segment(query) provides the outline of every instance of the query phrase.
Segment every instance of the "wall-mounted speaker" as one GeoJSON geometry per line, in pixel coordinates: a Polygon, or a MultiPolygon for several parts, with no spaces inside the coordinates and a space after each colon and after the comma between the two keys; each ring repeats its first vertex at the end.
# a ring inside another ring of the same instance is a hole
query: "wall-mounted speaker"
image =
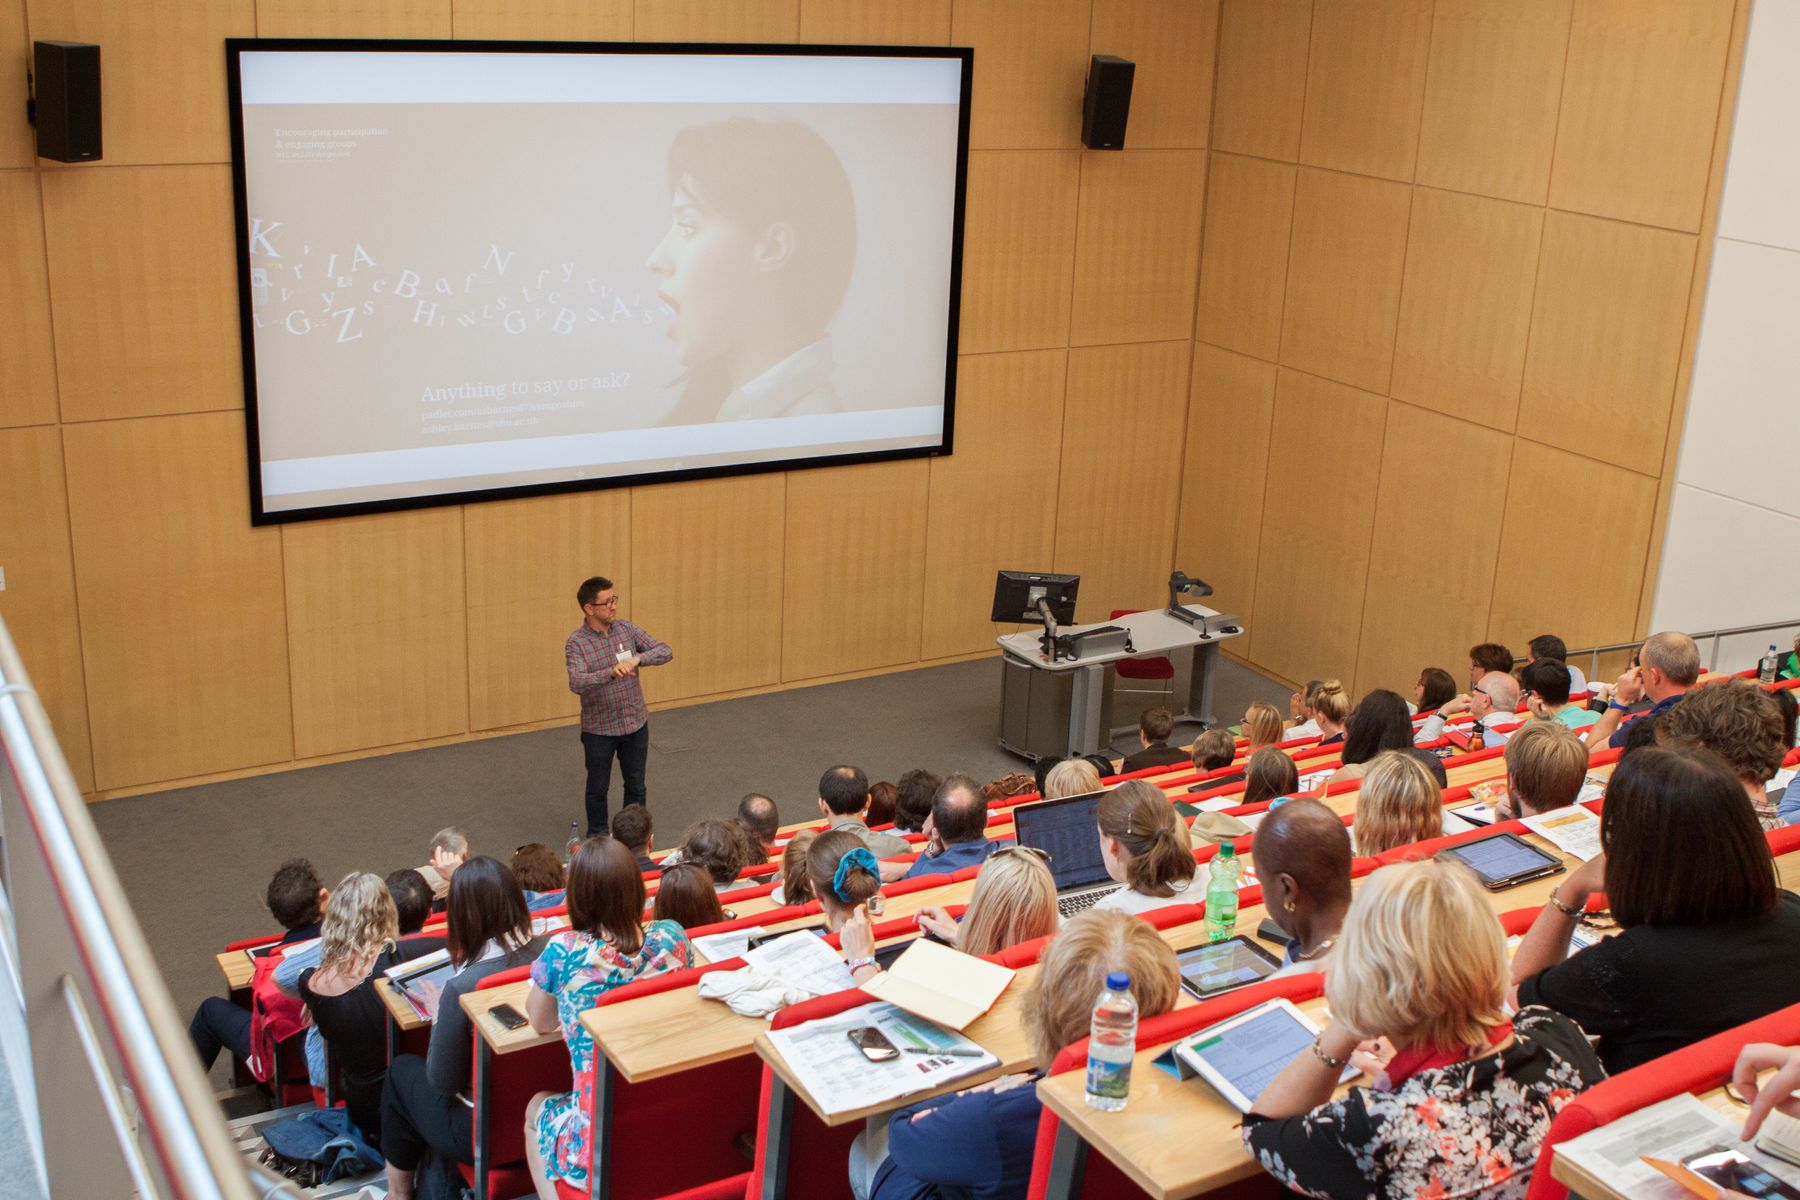
{"type": "Polygon", "coordinates": [[[1098,150],[1119,150],[1124,148],[1135,62],[1114,56],[1092,55],[1084,100],[1082,140],[1086,148],[1098,150]]]}
{"type": "Polygon", "coordinates": [[[35,104],[34,114],[38,157],[65,162],[84,162],[100,160],[102,151],[100,47],[96,44],[55,41],[37,41],[33,43],[35,104]]]}

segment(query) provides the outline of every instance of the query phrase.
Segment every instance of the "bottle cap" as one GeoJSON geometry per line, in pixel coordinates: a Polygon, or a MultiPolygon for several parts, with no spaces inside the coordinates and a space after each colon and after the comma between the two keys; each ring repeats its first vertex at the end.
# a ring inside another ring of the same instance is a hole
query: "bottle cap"
{"type": "Polygon", "coordinates": [[[1218,856],[1224,858],[1231,858],[1235,857],[1235,844],[1231,841],[1227,840],[1220,843],[1218,852],[1218,856]]]}
{"type": "Polygon", "coordinates": [[[1123,972],[1110,972],[1106,978],[1106,989],[1115,992],[1124,992],[1129,990],[1130,982],[1129,974],[1123,972]]]}

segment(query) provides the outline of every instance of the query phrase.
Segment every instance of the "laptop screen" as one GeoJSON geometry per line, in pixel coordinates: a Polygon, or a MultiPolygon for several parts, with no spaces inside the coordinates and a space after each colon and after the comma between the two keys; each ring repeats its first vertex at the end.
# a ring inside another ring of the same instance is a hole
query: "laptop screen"
{"type": "Polygon", "coordinates": [[[1019,844],[1043,850],[1051,856],[1050,868],[1059,892],[1110,881],[1102,856],[1095,811],[1103,793],[1096,793],[1021,806],[1014,811],[1015,833],[1019,844]]]}

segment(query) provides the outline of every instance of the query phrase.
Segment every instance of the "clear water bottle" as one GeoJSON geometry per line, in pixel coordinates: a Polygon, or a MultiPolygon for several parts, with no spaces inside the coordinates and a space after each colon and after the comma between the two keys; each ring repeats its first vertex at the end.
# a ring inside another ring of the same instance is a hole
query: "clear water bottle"
{"type": "Polygon", "coordinates": [[[1096,1002],[1091,1022],[1086,1084],[1086,1102],[1091,1107],[1110,1112],[1123,1110],[1127,1103],[1132,1065],[1136,1047],[1138,1006],[1130,990],[1130,978],[1125,972],[1112,972],[1106,977],[1105,988],[1096,1002]]]}
{"type": "Polygon", "coordinates": [[[571,832],[565,847],[567,860],[571,862],[582,840],[578,821],[571,821],[571,832]]]}
{"type": "Polygon", "coordinates": [[[1759,660],[1758,678],[1761,683],[1768,684],[1775,682],[1780,668],[1780,655],[1776,645],[1770,644],[1767,653],[1759,660]]]}
{"type": "Polygon", "coordinates": [[[1238,885],[1241,878],[1241,865],[1236,856],[1234,843],[1225,840],[1211,862],[1205,898],[1205,919],[1209,940],[1222,941],[1235,935],[1238,913],[1238,885]]]}

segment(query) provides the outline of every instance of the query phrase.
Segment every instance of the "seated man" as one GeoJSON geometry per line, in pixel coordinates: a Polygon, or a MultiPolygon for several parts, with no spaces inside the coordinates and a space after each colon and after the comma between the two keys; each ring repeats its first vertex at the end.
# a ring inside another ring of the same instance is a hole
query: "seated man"
{"type": "MultiPolygon", "coordinates": [[[[311,863],[298,857],[283,862],[272,877],[265,893],[265,903],[285,931],[278,944],[286,945],[317,939],[320,934],[320,919],[328,895],[311,863]]],[[[228,1049],[239,1062],[250,1057],[252,1018],[250,1010],[222,997],[209,997],[201,1002],[191,1022],[189,1033],[205,1069],[211,1069],[221,1049],[228,1049]]]]}
{"type": "Polygon", "coordinates": [[[828,769],[821,778],[819,785],[819,805],[821,813],[830,820],[829,830],[844,830],[855,834],[877,858],[888,858],[910,852],[913,847],[906,839],[893,834],[871,832],[864,819],[869,805],[869,788],[867,776],[861,768],[840,764],[828,769]]]}
{"type": "Polygon", "coordinates": [[[1587,709],[1585,705],[1570,703],[1570,674],[1559,659],[1539,658],[1527,665],[1520,674],[1520,681],[1528,708],[1534,717],[1544,720],[1555,720],[1572,729],[1584,729],[1599,721],[1599,715],[1587,709]]]}
{"type": "Polygon", "coordinates": [[[902,878],[934,874],[947,874],[984,862],[1001,844],[986,838],[987,808],[981,784],[965,774],[953,774],[944,781],[935,797],[926,829],[933,847],[913,863],[902,878]]]}
{"type": "Polygon", "coordinates": [[[768,796],[754,792],[745,795],[740,801],[737,811],[737,820],[750,830],[763,849],[766,858],[778,852],[777,840],[780,823],[779,811],[774,801],[768,796]]]}
{"type": "Polygon", "coordinates": [[[1763,830],[1773,830],[1786,824],[1765,790],[1788,752],[1789,742],[1775,698],[1748,680],[1721,680],[1691,691],[1683,702],[1673,707],[1655,721],[1658,744],[1674,748],[1699,747],[1714,753],[1729,766],[1750,799],[1763,830]]]}
{"type": "Polygon", "coordinates": [[[1623,748],[1625,741],[1622,726],[1633,707],[1642,697],[1653,701],[1653,706],[1640,716],[1631,716],[1632,720],[1660,717],[1681,701],[1698,680],[1700,665],[1698,649],[1692,638],[1681,632],[1659,632],[1647,639],[1639,651],[1639,664],[1622,674],[1615,683],[1607,710],[1590,730],[1588,741],[1591,747],[1623,748]]]}
{"type": "Polygon", "coordinates": [[[650,855],[654,847],[653,822],[647,805],[625,805],[620,812],[613,817],[609,828],[610,836],[621,842],[634,856],[641,871],[657,870],[659,865],[650,855]]]}
{"type": "MultiPolygon", "coordinates": [[[[1191,763],[1195,770],[1203,773],[1222,769],[1231,765],[1235,757],[1236,749],[1235,740],[1226,729],[1211,729],[1202,733],[1195,741],[1191,749],[1191,763]]],[[[1244,778],[1244,771],[1204,779],[1189,788],[1190,793],[1216,788],[1240,781],[1244,778]]]]}
{"type": "Polygon", "coordinates": [[[1564,640],[1555,635],[1543,634],[1531,639],[1528,645],[1528,666],[1541,660],[1549,659],[1564,663],[1569,677],[1569,691],[1571,695],[1585,694],[1588,682],[1579,668],[1567,662],[1568,651],[1564,640]]]}
{"type": "Polygon", "coordinates": [[[434,911],[442,911],[449,890],[451,875],[469,857],[470,845],[466,832],[458,827],[446,827],[433,836],[429,849],[429,861],[424,865],[416,868],[432,890],[434,899],[434,911]]]}
{"type": "Polygon", "coordinates": [[[1519,683],[1509,674],[1491,671],[1481,677],[1470,693],[1457,696],[1442,706],[1422,723],[1415,736],[1415,742],[1421,744],[1432,741],[1443,735],[1447,717],[1465,711],[1471,712],[1483,729],[1483,735],[1488,748],[1506,741],[1506,734],[1499,732],[1499,726],[1516,724],[1519,720],[1516,710],[1520,695],[1519,683]]]}
{"type": "Polygon", "coordinates": [[[1174,730],[1174,717],[1166,708],[1154,707],[1143,711],[1139,722],[1141,748],[1126,758],[1119,769],[1118,774],[1127,774],[1148,768],[1184,764],[1189,761],[1188,753],[1167,743],[1174,730]]]}
{"type": "Polygon", "coordinates": [[[1510,674],[1513,667],[1513,656],[1509,648],[1501,644],[1488,642],[1472,646],[1469,651],[1470,669],[1469,677],[1471,689],[1476,687],[1483,676],[1490,673],[1510,674]]]}
{"type": "Polygon", "coordinates": [[[1586,778],[1589,752],[1577,736],[1562,723],[1535,718],[1517,731],[1505,743],[1504,759],[1507,770],[1507,795],[1498,806],[1498,819],[1510,820],[1573,805],[1586,778]]]}

